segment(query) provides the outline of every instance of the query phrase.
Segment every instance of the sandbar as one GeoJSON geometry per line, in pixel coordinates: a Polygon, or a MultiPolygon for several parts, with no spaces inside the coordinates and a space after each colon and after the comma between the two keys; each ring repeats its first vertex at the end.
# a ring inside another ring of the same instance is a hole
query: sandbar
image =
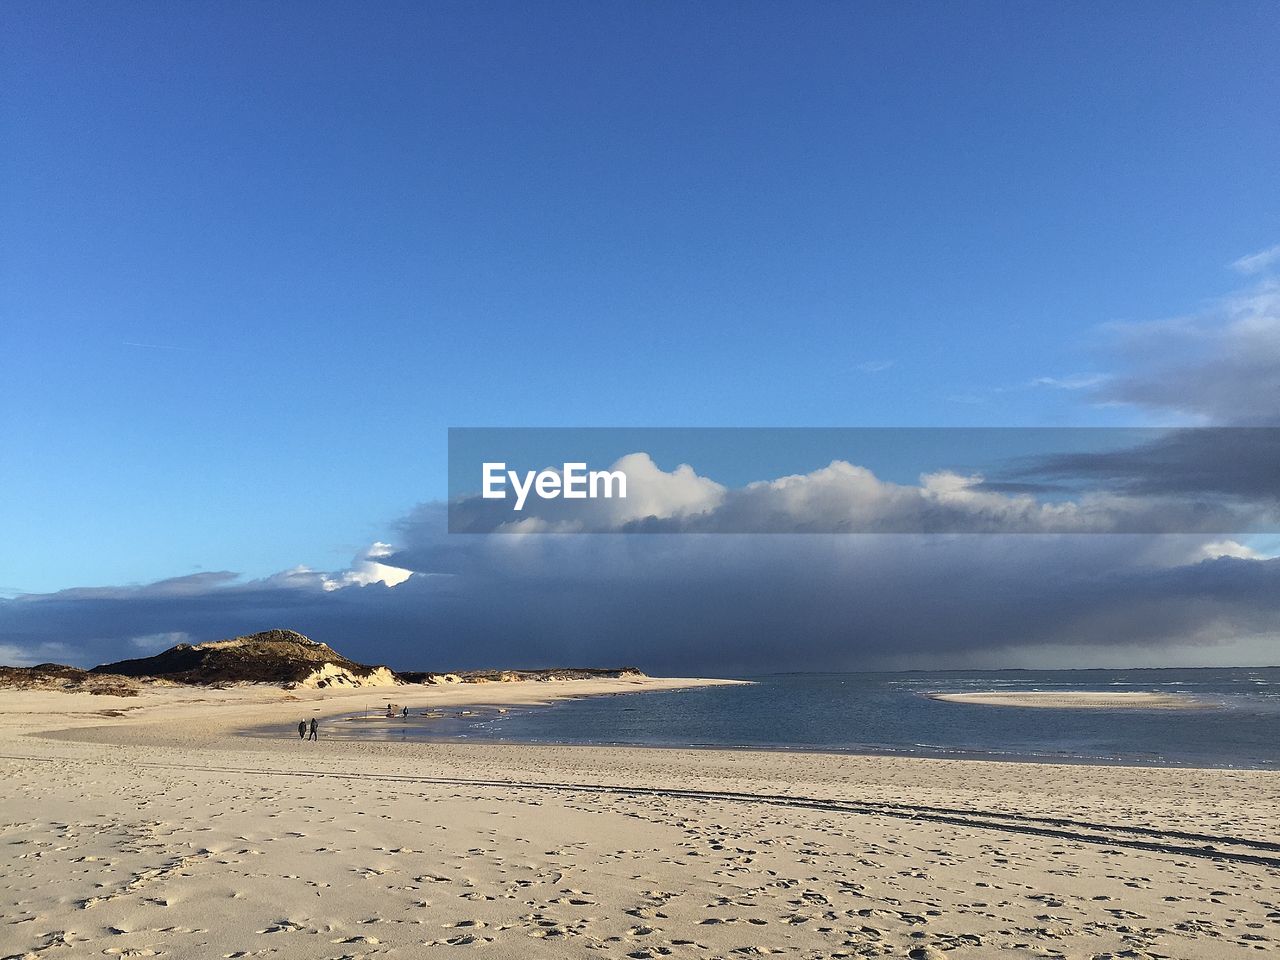
{"type": "Polygon", "coordinates": [[[1065,709],[1090,709],[1103,710],[1126,709],[1205,709],[1213,705],[1182,694],[1141,691],[1101,692],[1077,691],[993,691],[929,694],[931,699],[947,702],[998,706],[1065,709]]]}

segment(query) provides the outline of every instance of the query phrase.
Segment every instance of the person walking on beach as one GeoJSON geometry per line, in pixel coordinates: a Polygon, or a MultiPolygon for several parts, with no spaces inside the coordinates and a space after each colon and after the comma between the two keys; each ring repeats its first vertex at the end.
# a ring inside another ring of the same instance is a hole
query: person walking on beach
{"type": "Polygon", "coordinates": [[[307,726],[306,725],[306,720],[301,720],[298,725],[298,730],[300,739],[305,739],[307,726]]]}
{"type": "Polygon", "coordinates": [[[318,724],[317,720],[314,716],[310,721],[309,734],[308,740],[313,741],[318,740],[318,736],[317,732],[318,724]]]}
{"type": "Polygon", "coordinates": [[[403,719],[407,719],[408,713],[408,708],[406,704],[403,708],[402,715],[403,719]]]}

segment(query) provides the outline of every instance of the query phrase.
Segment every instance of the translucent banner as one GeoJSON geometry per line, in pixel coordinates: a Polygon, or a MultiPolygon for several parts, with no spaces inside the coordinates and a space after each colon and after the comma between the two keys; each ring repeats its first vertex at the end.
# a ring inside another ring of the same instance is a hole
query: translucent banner
{"type": "Polygon", "coordinates": [[[454,428],[449,431],[449,529],[451,533],[650,533],[921,534],[1272,533],[1280,531],[1280,428],[454,428]]]}

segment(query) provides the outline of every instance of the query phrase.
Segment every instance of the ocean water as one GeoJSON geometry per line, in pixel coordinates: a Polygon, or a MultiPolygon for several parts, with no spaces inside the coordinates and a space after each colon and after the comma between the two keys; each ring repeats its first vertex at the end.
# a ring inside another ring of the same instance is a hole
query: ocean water
{"type": "Polygon", "coordinates": [[[580,698],[537,708],[442,710],[434,717],[411,716],[408,721],[329,723],[327,733],[345,738],[475,740],[519,742],[773,748],[952,757],[1280,769],[1280,668],[788,674],[753,677],[750,685],[580,698]],[[928,693],[1031,690],[1147,691],[1186,694],[1211,705],[1204,710],[1066,710],[949,703],[928,699],[928,693]]]}

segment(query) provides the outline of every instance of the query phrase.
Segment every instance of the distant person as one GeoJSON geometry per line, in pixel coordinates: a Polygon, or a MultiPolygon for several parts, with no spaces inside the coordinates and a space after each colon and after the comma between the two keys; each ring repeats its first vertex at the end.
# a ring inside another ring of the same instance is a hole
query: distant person
{"type": "Polygon", "coordinates": [[[305,739],[307,730],[306,720],[301,720],[298,725],[298,730],[300,739],[305,739]]]}
{"type": "Polygon", "coordinates": [[[408,712],[408,708],[405,704],[402,711],[402,717],[407,720],[408,712]]]}
{"type": "Polygon", "coordinates": [[[310,721],[309,730],[309,734],[308,741],[314,741],[318,740],[318,724],[317,720],[314,716],[310,721]]]}

